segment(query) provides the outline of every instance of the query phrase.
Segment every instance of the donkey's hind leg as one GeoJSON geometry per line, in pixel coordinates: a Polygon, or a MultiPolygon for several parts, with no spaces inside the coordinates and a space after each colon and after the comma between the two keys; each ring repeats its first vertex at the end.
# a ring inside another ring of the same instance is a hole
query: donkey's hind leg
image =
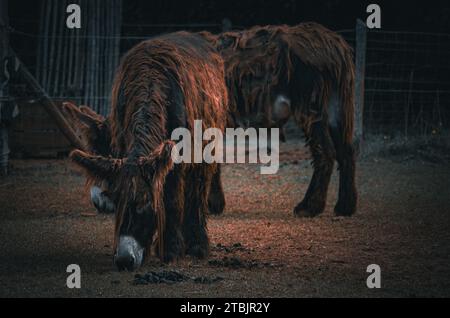
{"type": "Polygon", "coordinates": [[[212,178],[211,185],[209,193],[208,201],[208,205],[209,213],[213,215],[219,215],[223,213],[225,206],[225,198],[222,184],[221,175],[220,165],[217,165],[217,170],[214,174],[212,178]]]}
{"type": "Polygon", "coordinates": [[[326,202],[328,188],[333,170],[335,155],[335,150],[330,135],[328,126],[326,122],[321,121],[313,123],[309,133],[305,131],[308,144],[312,153],[314,170],[312,178],[304,198],[294,209],[294,214],[299,217],[313,217],[323,212],[326,202]]]}
{"type": "Polygon", "coordinates": [[[331,127],[331,133],[336,151],[336,155],[339,167],[339,191],[338,200],[334,210],[336,215],[343,216],[350,216],[354,214],[356,210],[357,200],[357,192],[355,182],[355,159],[356,161],[355,149],[351,141],[346,141],[342,130],[339,125],[338,127],[331,127]]]}

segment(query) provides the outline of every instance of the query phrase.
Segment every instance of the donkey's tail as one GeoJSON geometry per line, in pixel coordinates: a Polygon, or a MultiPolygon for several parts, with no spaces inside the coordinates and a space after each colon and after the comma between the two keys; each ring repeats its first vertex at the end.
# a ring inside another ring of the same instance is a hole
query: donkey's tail
{"type": "Polygon", "coordinates": [[[343,43],[340,47],[342,61],[338,86],[338,90],[340,98],[342,110],[342,125],[344,141],[349,144],[353,143],[355,112],[355,65],[353,59],[353,55],[351,47],[342,39],[343,43]]]}

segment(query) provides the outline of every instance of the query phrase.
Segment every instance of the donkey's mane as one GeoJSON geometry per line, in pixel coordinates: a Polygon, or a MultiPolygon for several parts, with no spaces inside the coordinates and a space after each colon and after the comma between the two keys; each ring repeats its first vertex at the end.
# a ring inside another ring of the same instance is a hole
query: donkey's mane
{"type": "MultiPolygon", "coordinates": [[[[216,53],[215,49],[206,42],[200,36],[184,32],[179,32],[158,37],[142,42],[129,51],[122,60],[113,84],[111,117],[112,143],[113,152],[119,155],[138,151],[146,154],[171,136],[167,124],[168,116],[167,111],[173,92],[171,87],[175,84],[182,92],[186,122],[182,124],[188,128],[192,128],[194,119],[202,119],[205,126],[213,127],[223,124],[223,118],[217,119],[215,112],[219,109],[224,109],[228,102],[221,97],[227,95],[223,82],[219,81],[220,75],[223,79],[223,63],[220,55],[216,53]]],[[[223,114],[223,110],[218,113],[223,114]]]]}

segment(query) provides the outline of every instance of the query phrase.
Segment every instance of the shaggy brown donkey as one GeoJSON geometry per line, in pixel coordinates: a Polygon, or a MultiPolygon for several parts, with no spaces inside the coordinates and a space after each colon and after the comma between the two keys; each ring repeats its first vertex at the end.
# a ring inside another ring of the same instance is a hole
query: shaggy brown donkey
{"type": "Polygon", "coordinates": [[[71,104],[65,104],[65,113],[78,123],[77,131],[86,146],[86,151],[78,150],[72,151],[71,158],[87,171],[89,180],[96,184],[106,183],[108,191],[104,193],[115,213],[115,263],[119,269],[131,270],[140,266],[152,245],[156,246],[156,252],[162,260],[169,261],[186,254],[204,258],[208,252],[208,239],[206,225],[207,201],[212,177],[218,167],[214,164],[194,164],[182,163],[174,165],[171,155],[174,144],[170,139],[174,128],[184,127],[193,130],[194,120],[202,120],[204,127],[214,127],[224,130],[227,111],[227,90],[225,85],[223,60],[213,47],[200,36],[184,32],[180,32],[154,38],[137,45],[125,55],[116,73],[112,94],[112,104],[110,116],[106,120],[86,107],[78,108],[71,104]]]}
{"type": "MultiPolygon", "coordinates": [[[[295,208],[294,213],[298,216],[316,216],[324,210],[330,178],[336,158],[340,169],[339,198],[334,210],[337,215],[351,216],[356,210],[357,194],[355,183],[355,151],[353,145],[354,99],[354,67],[352,50],[341,36],[316,23],[305,23],[295,26],[276,26],[254,27],[249,30],[237,32],[228,32],[216,35],[205,32],[200,33],[218,49],[225,61],[225,71],[230,100],[230,109],[235,125],[258,127],[282,127],[292,115],[303,130],[313,156],[314,174],[304,198],[295,208]]],[[[217,213],[222,213],[224,202],[219,173],[213,180],[214,187],[211,191],[216,203],[211,211],[217,213]]]]}

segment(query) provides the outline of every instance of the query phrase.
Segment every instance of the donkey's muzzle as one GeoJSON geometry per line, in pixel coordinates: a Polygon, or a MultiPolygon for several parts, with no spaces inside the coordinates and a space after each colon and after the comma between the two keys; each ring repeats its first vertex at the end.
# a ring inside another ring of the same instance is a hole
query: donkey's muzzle
{"type": "Polygon", "coordinates": [[[135,268],[135,260],[133,256],[131,255],[123,255],[119,256],[116,256],[114,260],[115,264],[120,272],[125,270],[128,271],[133,271],[135,268]]]}
{"type": "Polygon", "coordinates": [[[120,236],[119,242],[116,253],[114,257],[114,262],[117,267],[119,271],[127,270],[128,271],[132,271],[136,269],[142,265],[144,249],[140,245],[133,237],[129,236],[120,236]]]}

